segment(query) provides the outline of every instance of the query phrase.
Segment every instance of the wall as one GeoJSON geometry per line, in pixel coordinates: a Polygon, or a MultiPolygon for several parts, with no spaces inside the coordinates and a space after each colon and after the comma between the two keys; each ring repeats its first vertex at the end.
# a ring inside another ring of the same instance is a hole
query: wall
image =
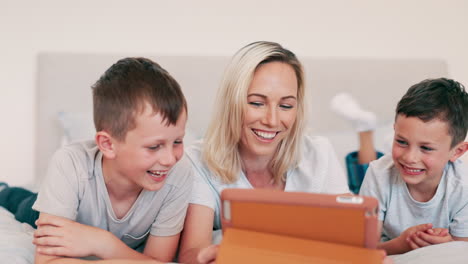
{"type": "Polygon", "coordinates": [[[242,46],[255,40],[273,40],[281,43],[301,56],[346,57],[423,58],[439,58],[447,61],[451,76],[468,85],[468,37],[466,25],[468,25],[468,1],[429,1],[425,0],[405,1],[346,0],[338,1],[280,1],[276,0],[196,1],[159,1],[155,0],[129,1],[101,0],[66,1],[58,0],[28,1],[0,0],[0,119],[2,123],[0,133],[0,181],[23,185],[30,183],[34,176],[35,87],[37,54],[50,51],[105,53],[123,52],[137,55],[141,53],[170,54],[232,54],[242,46]]]}

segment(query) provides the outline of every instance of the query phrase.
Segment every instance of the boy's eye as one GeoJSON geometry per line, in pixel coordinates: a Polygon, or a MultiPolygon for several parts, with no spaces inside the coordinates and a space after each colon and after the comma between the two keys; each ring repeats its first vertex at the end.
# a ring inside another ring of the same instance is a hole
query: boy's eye
{"type": "Polygon", "coordinates": [[[435,149],[425,146],[421,146],[421,149],[425,151],[432,151],[435,149]]]}
{"type": "Polygon", "coordinates": [[[396,139],[395,141],[400,145],[406,146],[407,144],[407,142],[403,140],[396,139]]]}
{"type": "Polygon", "coordinates": [[[158,145],[153,145],[155,146],[146,147],[150,150],[155,150],[159,149],[161,145],[159,143],[158,145]]]}
{"type": "Polygon", "coordinates": [[[175,142],[174,140],[174,144],[179,145],[179,144],[183,144],[183,140],[176,140],[175,142]]]}
{"type": "Polygon", "coordinates": [[[248,104],[259,107],[259,106],[263,106],[263,103],[261,102],[249,102],[248,104]]]}

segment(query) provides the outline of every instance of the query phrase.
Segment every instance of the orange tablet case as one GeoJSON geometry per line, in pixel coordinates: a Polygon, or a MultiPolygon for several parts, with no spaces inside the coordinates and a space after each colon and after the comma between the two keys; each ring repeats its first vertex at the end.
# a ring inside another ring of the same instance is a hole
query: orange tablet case
{"type": "Polygon", "coordinates": [[[376,199],[369,197],[288,192],[260,189],[227,189],[222,192],[222,222],[224,237],[219,249],[217,260],[217,264],[244,263],[370,263],[381,263],[383,252],[375,249],[378,241],[377,228],[378,223],[377,214],[378,203],[376,199]]]}

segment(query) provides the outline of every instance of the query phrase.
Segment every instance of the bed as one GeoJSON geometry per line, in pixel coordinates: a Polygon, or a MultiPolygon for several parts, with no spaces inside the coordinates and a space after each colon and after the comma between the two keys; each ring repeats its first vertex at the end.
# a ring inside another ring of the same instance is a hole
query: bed
{"type": "MultiPolygon", "coordinates": [[[[119,59],[128,56],[144,56],[152,59],[160,64],[171,73],[180,84],[188,101],[189,115],[185,144],[202,137],[210,118],[216,92],[225,66],[229,60],[229,56],[175,56],[143,54],[93,54],[45,53],[38,56],[37,70],[36,149],[36,182],[34,190],[38,188],[45,173],[49,159],[55,150],[64,143],[93,137],[91,86],[108,67],[119,59]]],[[[376,113],[380,121],[375,138],[377,149],[385,150],[385,135],[391,133],[396,103],[409,86],[424,79],[448,76],[446,62],[435,59],[409,59],[315,58],[298,56],[304,65],[307,87],[310,93],[310,119],[309,133],[328,136],[334,146],[340,160],[344,161],[345,154],[357,148],[357,136],[348,124],[330,110],[328,101],[339,92],[345,91],[351,94],[365,107],[376,113]]],[[[6,212],[0,208],[0,243],[6,244],[10,230],[22,234],[7,247],[4,256],[17,256],[17,263],[32,263],[31,229],[18,223],[6,212]]],[[[414,252],[395,257],[395,263],[429,263],[422,253],[414,252]]],[[[454,243],[454,246],[446,245],[447,249],[441,248],[440,252],[462,252],[461,248],[467,253],[467,243],[454,243]]],[[[432,252],[428,247],[425,251],[428,256],[432,252]]]]}

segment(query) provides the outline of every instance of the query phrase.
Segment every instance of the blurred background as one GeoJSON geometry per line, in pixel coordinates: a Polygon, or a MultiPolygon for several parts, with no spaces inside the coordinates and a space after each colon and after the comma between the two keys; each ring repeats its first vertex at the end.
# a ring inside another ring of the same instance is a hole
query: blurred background
{"type": "MultiPolygon", "coordinates": [[[[241,47],[255,40],[270,40],[280,43],[300,56],[370,58],[420,58],[443,59],[447,64],[450,77],[468,85],[468,1],[449,0],[445,1],[424,0],[404,1],[355,0],[303,1],[296,0],[280,1],[275,0],[197,1],[177,1],[148,0],[133,1],[99,0],[64,1],[60,0],[24,1],[0,0],[0,181],[6,181],[13,185],[27,185],[34,180],[35,153],[37,57],[40,53],[49,52],[86,53],[125,53],[137,56],[142,54],[195,55],[232,55],[241,47]]],[[[368,98],[376,101],[380,98],[368,98]]]]}

